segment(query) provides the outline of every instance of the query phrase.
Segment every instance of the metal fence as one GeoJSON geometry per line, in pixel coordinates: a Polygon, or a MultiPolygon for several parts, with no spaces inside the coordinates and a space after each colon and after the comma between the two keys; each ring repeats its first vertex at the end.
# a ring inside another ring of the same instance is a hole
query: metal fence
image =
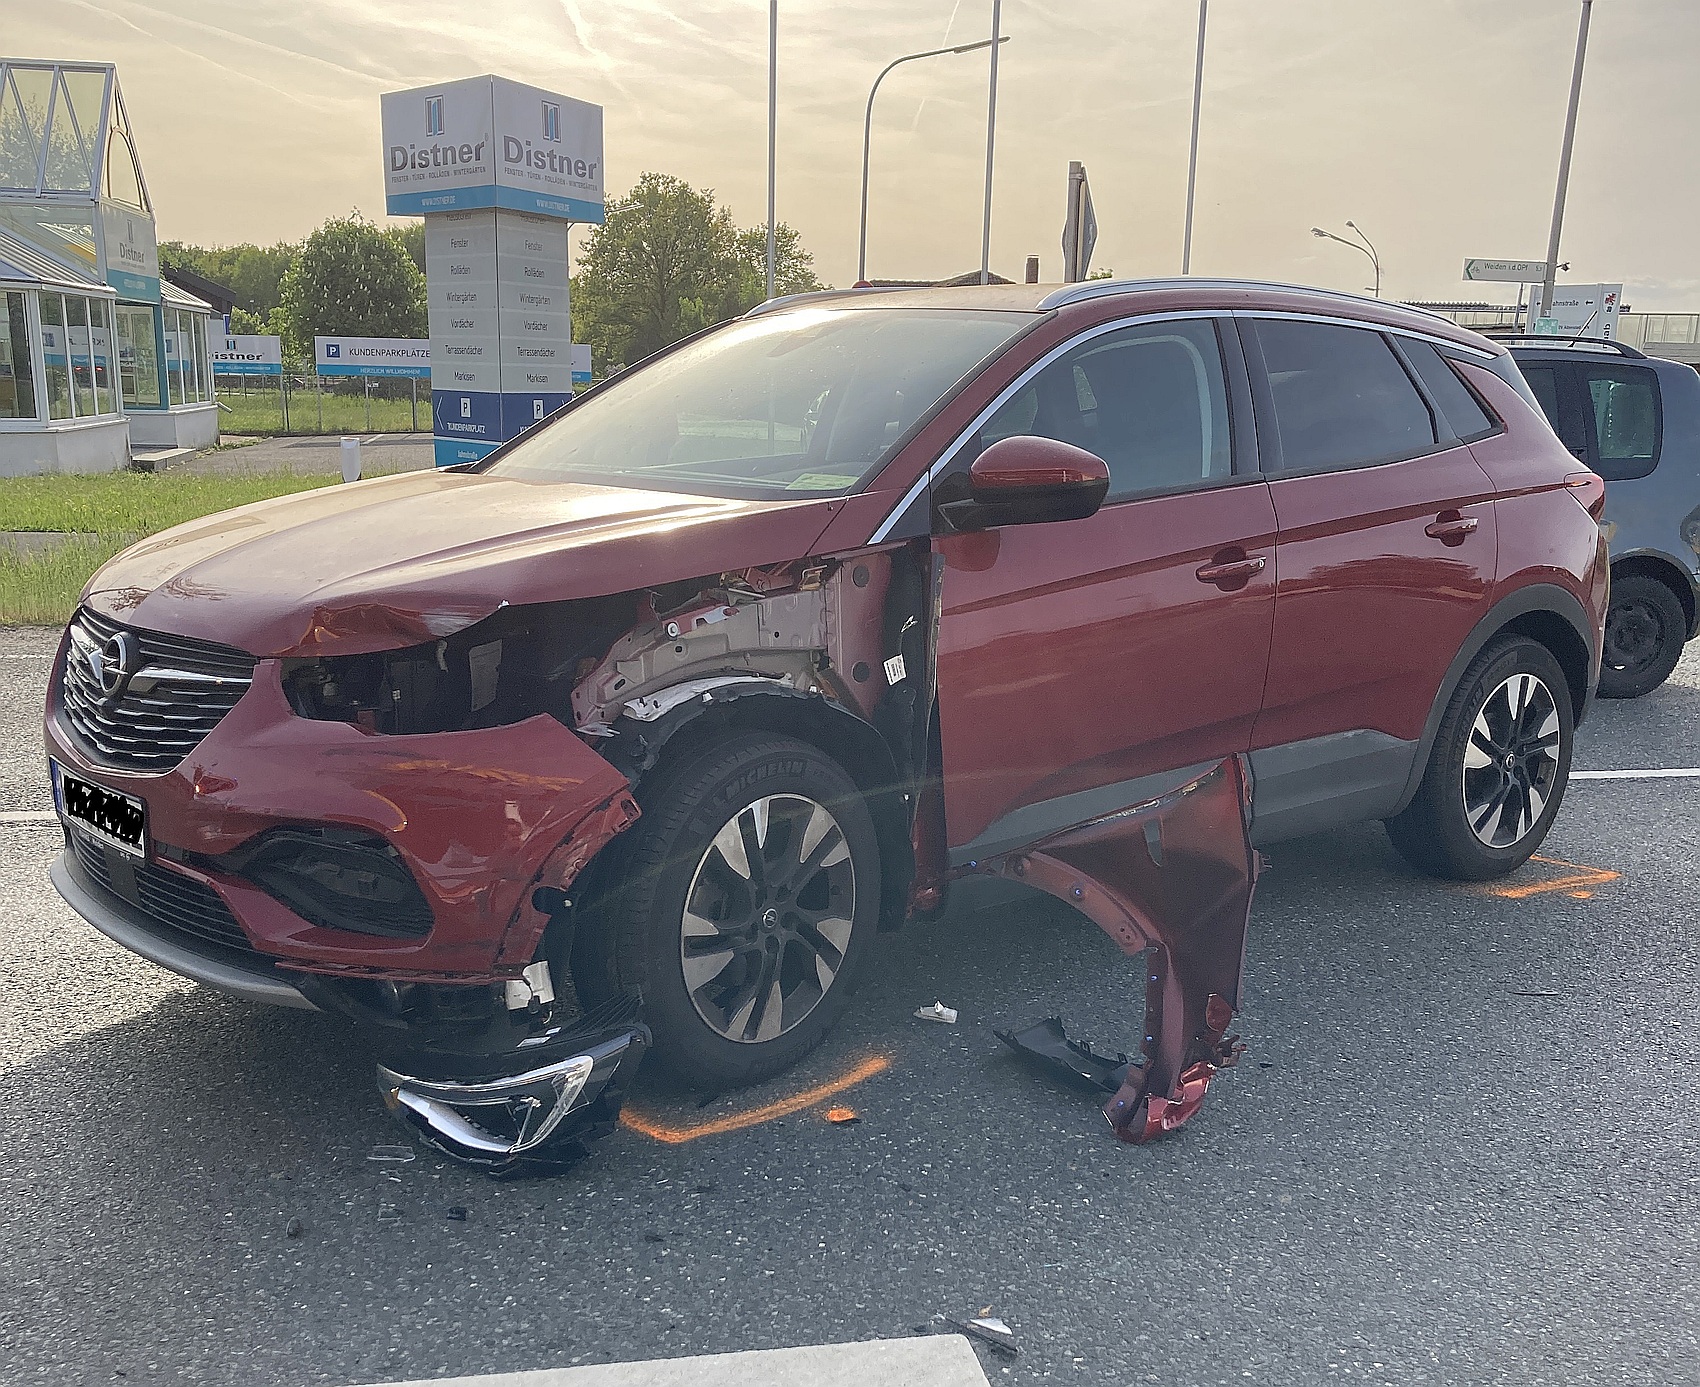
{"type": "Polygon", "coordinates": [[[281,377],[215,376],[215,387],[220,409],[220,428],[226,434],[302,435],[415,432],[430,433],[432,427],[429,382],[421,392],[419,379],[337,378],[333,382],[311,373],[287,372],[281,377]]]}

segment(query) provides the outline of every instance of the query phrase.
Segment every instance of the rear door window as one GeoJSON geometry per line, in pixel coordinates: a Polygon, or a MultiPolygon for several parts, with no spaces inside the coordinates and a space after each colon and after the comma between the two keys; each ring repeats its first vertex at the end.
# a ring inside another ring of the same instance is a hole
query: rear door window
{"type": "Polygon", "coordinates": [[[1578,406],[1575,396],[1577,388],[1572,367],[1568,364],[1518,364],[1540,407],[1565,447],[1578,459],[1585,460],[1589,457],[1589,446],[1584,411],[1578,406]]]}
{"type": "Polygon", "coordinates": [[[1435,346],[1427,341],[1404,339],[1400,345],[1457,438],[1467,442],[1488,435],[1499,425],[1435,346]]]}
{"type": "Polygon", "coordinates": [[[1260,319],[1254,323],[1274,407],[1283,472],[1313,472],[1365,466],[1410,457],[1433,449],[1438,439],[1428,407],[1388,342],[1375,330],[1300,320],[1260,319]]]}
{"type": "Polygon", "coordinates": [[[1232,447],[1223,363],[1214,321],[1203,319],[1139,324],[1090,338],[1046,366],[999,408],[978,434],[979,449],[1010,436],[1035,435],[1061,440],[1096,454],[1107,463],[1111,476],[1110,500],[1208,485],[1231,477],[1232,447]]]}
{"type": "Polygon", "coordinates": [[[1609,481],[1630,479],[1649,475],[1656,466],[1660,437],[1658,392],[1654,373],[1644,367],[1577,365],[1585,386],[1594,434],[1594,456],[1596,471],[1609,481]]]}

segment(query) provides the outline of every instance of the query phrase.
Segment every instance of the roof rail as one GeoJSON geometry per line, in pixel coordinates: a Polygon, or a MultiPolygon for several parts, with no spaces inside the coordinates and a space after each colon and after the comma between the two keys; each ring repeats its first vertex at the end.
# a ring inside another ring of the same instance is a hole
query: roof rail
{"type": "Polygon", "coordinates": [[[1272,281],[1225,277],[1185,276],[1164,278],[1092,280],[1066,285],[1048,294],[1037,306],[1043,311],[1104,296],[1139,289],[1168,289],[1194,287],[1291,290],[1352,303],[1383,308],[1393,307],[1446,322],[1454,327],[1459,326],[1444,315],[1415,305],[1311,286],[1272,281]]]}
{"type": "Polygon", "coordinates": [[[1534,344],[1561,349],[1600,350],[1614,351],[1630,359],[1647,359],[1645,353],[1629,345],[1612,339],[1569,337],[1559,335],[1504,332],[1490,328],[1478,331],[1497,343],[1534,344]]]}

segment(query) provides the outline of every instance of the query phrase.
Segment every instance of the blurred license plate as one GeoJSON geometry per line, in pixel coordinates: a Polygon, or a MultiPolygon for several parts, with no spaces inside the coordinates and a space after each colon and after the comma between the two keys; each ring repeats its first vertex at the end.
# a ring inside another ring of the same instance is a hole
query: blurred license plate
{"type": "Polygon", "coordinates": [[[66,771],[55,762],[52,766],[55,797],[60,815],[74,829],[138,858],[146,855],[146,806],[142,800],[86,781],[66,771]]]}

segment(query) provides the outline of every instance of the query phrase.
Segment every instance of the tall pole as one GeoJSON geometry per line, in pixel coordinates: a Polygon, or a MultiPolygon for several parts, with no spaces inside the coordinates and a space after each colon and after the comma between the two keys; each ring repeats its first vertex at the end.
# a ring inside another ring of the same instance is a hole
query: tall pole
{"type": "Polygon", "coordinates": [[[1555,284],[1563,218],[1582,80],[1592,0],[1582,0],[1581,12],[1555,198],[1540,305],[1540,317],[1550,317],[1555,284]]]}
{"type": "MultiPolygon", "coordinates": [[[[870,153],[871,147],[871,119],[875,96],[886,75],[899,65],[925,58],[949,54],[962,54],[990,47],[990,39],[974,43],[940,48],[900,56],[885,66],[876,77],[871,87],[865,111],[858,260],[857,282],[866,280],[866,249],[868,214],[870,153]]],[[[1008,36],[1001,36],[999,42],[1008,42],[1008,36]]]]}
{"type": "Polygon", "coordinates": [[[1381,286],[1381,273],[1378,252],[1369,239],[1353,221],[1349,219],[1345,223],[1364,244],[1368,248],[1374,273],[1374,296],[1379,298],[1381,286]]]}
{"type": "Polygon", "coordinates": [[[768,171],[766,274],[766,295],[770,300],[775,294],[776,256],[776,186],[775,181],[776,159],[777,35],[778,21],[778,0],[770,0],[769,9],[768,118],[768,171]]]}
{"type": "Polygon", "coordinates": [[[992,0],[992,24],[990,44],[988,112],[982,246],[981,285],[989,284],[990,275],[989,263],[992,216],[992,191],[994,160],[995,124],[1000,38],[1001,0],[992,0]]]}
{"type": "Polygon", "coordinates": [[[1192,239],[1201,106],[1202,82],[1204,67],[1208,0],[1200,0],[1191,131],[1183,248],[1182,275],[1190,274],[1190,258],[1192,239]]]}

